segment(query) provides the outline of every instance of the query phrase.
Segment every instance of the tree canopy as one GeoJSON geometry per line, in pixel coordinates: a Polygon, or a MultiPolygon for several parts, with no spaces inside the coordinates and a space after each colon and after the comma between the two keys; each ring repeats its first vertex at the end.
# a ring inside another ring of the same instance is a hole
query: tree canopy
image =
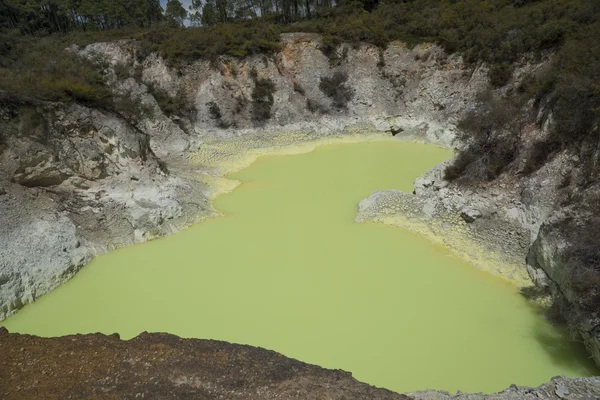
{"type": "Polygon", "coordinates": [[[188,14],[182,4],[179,0],[168,0],[165,11],[165,15],[168,20],[176,27],[183,27],[185,19],[186,19],[188,14]]]}
{"type": "Polygon", "coordinates": [[[25,34],[35,34],[40,35],[58,32],[64,33],[75,30],[103,30],[127,27],[146,28],[155,23],[163,20],[163,11],[159,0],[1,0],[0,5],[0,26],[13,29],[18,29],[25,34]]]}

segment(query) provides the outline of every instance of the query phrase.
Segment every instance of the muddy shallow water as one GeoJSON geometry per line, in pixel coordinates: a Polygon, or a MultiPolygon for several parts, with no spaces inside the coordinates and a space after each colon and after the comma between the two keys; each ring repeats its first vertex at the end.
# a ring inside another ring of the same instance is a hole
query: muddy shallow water
{"type": "Polygon", "coordinates": [[[231,193],[219,196],[214,205],[227,215],[201,223],[167,238],[109,253],[100,257],[77,274],[75,278],[2,323],[11,331],[50,336],[89,332],[120,333],[125,339],[144,331],[165,331],[185,337],[211,338],[265,347],[309,363],[351,371],[357,379],[401,392],[430,388],[434,389],[493,392],[512,384],[537,385],[557,375],[586,376],[597,373],[582,348],[573,344],[543,320],[510,282],[494,277],[470,265],[424,239],[406,231],[381,224],[353,222],[358,202],[377,189],[412,190],[412,180],[434,165],[450,157],[450,152],[432,146],[391,141],[323,146],[303,155],[262,157],[250,167],[229,176],[243,183],[231,193]]]}

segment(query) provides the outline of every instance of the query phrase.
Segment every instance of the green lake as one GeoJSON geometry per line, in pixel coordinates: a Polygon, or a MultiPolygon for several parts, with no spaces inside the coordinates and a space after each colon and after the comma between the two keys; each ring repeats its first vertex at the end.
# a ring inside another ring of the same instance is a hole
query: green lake
{"type": "Polygon", "coordinates": [[[209,338],[264,347],[315,365],[351,371],[358,380],[400,392],[429,389],[493,392],[514,384],[537,385],[557,375],[586,376],[598,373],[582,349],[546,323],[531,304],[522,298],[514,285],[474,267],[427,240],[399,228],[373,223],[354,223],[358,202],[380,188],[412,191],[413,180],[429,168],[451,156],[449,151],[427,145],[386,140],[366,143],[327,145],[302,155],[261,157],[250,167],[229,176],[243,183],[231,193],[219,196],[214,205],[227,215],[201,223],[172,236],[110,253],[94,260],[71,280],[2,323],[11,331],[47,336],[95,332],[118,333],[125,339],[145,331],[169,332],[184,337],[209,338]]]}

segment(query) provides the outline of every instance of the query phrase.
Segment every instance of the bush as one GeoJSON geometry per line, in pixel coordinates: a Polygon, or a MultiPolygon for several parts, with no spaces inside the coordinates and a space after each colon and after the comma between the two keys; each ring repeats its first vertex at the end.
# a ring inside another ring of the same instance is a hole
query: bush
{"type": "Polygon", "coordinates": [[[240,58],[256,54],[270,54],[279,50],[279,36],[281,31],[279,27],[265,19],[250,19],[224,24],[220,24],[210,27],[202,27],[171,30],[165,30],[143,38],[142,45],[154,51],[158,51],[171,65],[175,66],[201,59],[216,60],[224,56],[240,58]]]}
{"type": "Polygon", "coordinates": [[[353,93],[351,88],[346,85],[348,78],[347,73],[337,71],[330,77],[321,77],[319,85],[320,90],[328,97],[332,99],[334,107],[338,109],[344,109],[347,107],[347,103],[353,98],[353,93]]]}
{"type": "Polygon", "coordinates": [[[142,122],[144,118],[152,118],[154,115],[153,108],[143,104],[140,98],[131,96],[126,94],[121,96],[114,96],[113,102],[115,111],[130,121],[136,124],[142,122]]]}
{"type": "Polygon", "coordinates": [[[88,60],[66,52],[61,41],[53,37],[43,39],[35,38],[21,38],[12,50],[19,56],[6,67],[0,69],[0,85],[4,92],[4,100],[17,103],[42,100],[53,101],[76,101],[105,108],[110,108],[112,104],[112,95],[105,83],[103,75],[97,71],[102,67],[88,60]]]}
{"type": "Polygon", "coordinates": [[[469,113],[459,122],[458,127],[461,131],[462,139],[468,143],[467,147],[459,152],[453,163],[446,168],[445,173],[446,179],[453,180],[461,178],[466,182],[489,181],[496,179],[517,158],[519,139],[524,117],[520,115],[522,105],[518,99],[512,98],[496,98],[489,92],[485,92],[477,96],[482,105],[474,111],[469,113]]]}
{"type": "Polygon", "coordinates": [[[530,174],[534,172],[543,166],[545,162],[551,158],[561,147],[560,143],[550,138],[536,143],[532,148],[526,160],[525,166],[523,172],[526,174],[530,174]]]}
{"type": "Polygon", "coordinates": [[[172,116],[189,117],[194,110],[193,106],[188,102],[183,92],[179,91],[175,96],[171,96],[165,91],[153,85],[148,85],[149,93],[155,98],[155,99],[159,107],[163,112],[166,115],[170,117],[172,116]]]}
{"type": "Polygon", "coordinates": [[[271,79],[265,78],[258,78],[255,69],[253,74],[255,86],[252,92],[252,117],[254,121],[261,123],[271,118],[271,109],[274,103],[273,93],[275,92],[275,84],[271,79]]]}
{"type": "Polygon", "coordinates": [[[123,62],[118,62],[114,67],[114,71],[116,78],[120,80],[124,80],[130,77],[130,66],[123,62]]]}
{"type": "Polygon", "coordinates": [[[213,102],[209,102],[205,104],[207,106],[209,111],[209,115],[214,119],[219,120],[223,117],[222,116],[220,108],[217,103],[213,102]]]}

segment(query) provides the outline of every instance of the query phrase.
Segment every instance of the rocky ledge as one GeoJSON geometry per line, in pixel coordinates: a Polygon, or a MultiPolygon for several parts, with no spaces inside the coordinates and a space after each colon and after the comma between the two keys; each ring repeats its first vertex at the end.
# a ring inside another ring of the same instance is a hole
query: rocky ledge
{"type": "Polygon", "coordinates": [[[116,335],[93,334],[46,338],[10,333],[4,328],[0,328],[0,399],[66,399],[70,398],[113,399],[264,399],[420,399],[600,399],[600,378],[569,379],[560,377],[537,388],[512,387],[500,393],[492,395],[449,394],[444,392],[426,391],[402,395],[357,381],[350,373],[339,370],[330,370],[288,358],[278,353],[260,348],[211,340],[183,339],[173,335],[160,333],[143,333],[131,340],[123,341],[116,335]]]}

